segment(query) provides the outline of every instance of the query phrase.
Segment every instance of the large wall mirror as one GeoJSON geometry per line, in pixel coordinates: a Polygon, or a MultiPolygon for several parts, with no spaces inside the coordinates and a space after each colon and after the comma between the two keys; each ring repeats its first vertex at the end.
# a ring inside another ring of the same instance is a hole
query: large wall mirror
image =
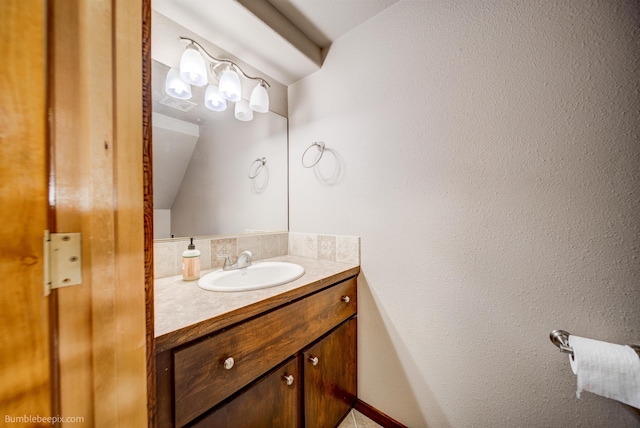
{"type": "MultiPolygon", "coordinates": [[[[192,97],[186,101],[168,96],[165,90],[165,79],[171,67],[179,68],[180,56],[187,45],[178,38],[182,36],[194,38],[216,57],[226,57],[242,64],[237,58],[214,45],[214,41],[203,39],[186,27],[153,9],[152,14],[152,117],[154,238],[159,239],[199,236],[224,235],[271,231],[283,231],[288,229],[288,147],[287,118],[277,112],[255,113],[252,121],[239,121],[234,116],[234,103],[229,102],[226,111],[217,112],[207,109],[203,103],[206,86],[192,86],[192,97]]],[[[248,66],[257,75],[269,81],[272,105],[286,114],[286,87],[248,66]],[[284,103],[278,101],[278,97],[285,99],[284,103]]],[[[248,99],[255,82],[242,80],[244,98],[248,99]]],[[[210,83],[216,83],[215,77],[209,75],[210,83]]]]}

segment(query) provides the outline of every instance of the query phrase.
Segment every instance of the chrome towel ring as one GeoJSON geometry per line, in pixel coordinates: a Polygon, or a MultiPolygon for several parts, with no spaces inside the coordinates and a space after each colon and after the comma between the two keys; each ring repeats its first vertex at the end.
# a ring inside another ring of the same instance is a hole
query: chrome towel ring
{"type": "Polygon", "coordinates": [[[311,168],[318,164],[322,157],[325,149],[325,145],[324,142],[320,141],[321,142],[313,142],[304,152],[302,156],[302,163],[303,167],[307,168],[311,168]],[[306,164],[305,161],[305,157],[310,149],[316,146],[320,153],[318,157],[314,162],[310,164],[306,164]]]}
{"type": "Polygon", "coordinates": [[[255,179],[260,173],[267,161],[265,157],[261,157],[263,158],[258,158],[254,161],[252,163],[250,166],[248,176],[249,179],[255,179]],[[257,162],[259,164],[255,170],[255,171],[252,175],[252,170],[257,162]]]}

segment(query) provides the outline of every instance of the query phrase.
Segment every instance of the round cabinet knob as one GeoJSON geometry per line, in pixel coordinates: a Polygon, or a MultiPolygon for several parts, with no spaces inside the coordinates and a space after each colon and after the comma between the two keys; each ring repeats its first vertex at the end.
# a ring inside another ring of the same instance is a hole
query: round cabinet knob
{"type": "Polygon", "coordinates": [[[309,360],[313,366],[317,366],[319,362],[319,358],[314,356],[310,356],[309,359],[309,360]]]}
{"type": "Polygon", "coordinates": [[[288,386],[292,385],[294,382],[294,376],[292,375],[284,375],[283,378],[288,386]]]}
{"type": "Polygon", "coordinates": [[[224,362],[224,368],[228,370],[229,370],[234,367],[235,362],[233,358],[234,357],[228,357],[224,362]]]}
{"type": "Polygon", "coordinates": [[[342,296],[341,300],[346,303],[349,303],[350,301],[350,297],[348,296],[342,296]]]}

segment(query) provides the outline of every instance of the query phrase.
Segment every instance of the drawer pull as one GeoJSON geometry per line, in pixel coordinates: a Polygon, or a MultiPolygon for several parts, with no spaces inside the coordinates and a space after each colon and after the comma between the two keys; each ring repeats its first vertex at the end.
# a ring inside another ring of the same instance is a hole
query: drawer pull
{"type": "Polygon", "coordinates": [[[310,356],[309,359],[309,360],[313,366],[317,366],[319,362],[319,358],[314,356],[310,356]]]}
{"type": "Polygon", "coordinates": [[[348,296],[342,296],[341,300],[346,303],[349,303],[350,301],[350,297],[348,296]]]}
{"type": "Polygon", "coordinates": [[[292,385],[294,382],[294,376],[292,375],[284,375],[283,378],[288,386],[292,385]]]}
{"type": "Polygon", "coordinates": [[[234,357],[228,357],[224,362],[224,367],[226,370],[230,370],[234,366],[235,362],[233,358],[234,357]]]}

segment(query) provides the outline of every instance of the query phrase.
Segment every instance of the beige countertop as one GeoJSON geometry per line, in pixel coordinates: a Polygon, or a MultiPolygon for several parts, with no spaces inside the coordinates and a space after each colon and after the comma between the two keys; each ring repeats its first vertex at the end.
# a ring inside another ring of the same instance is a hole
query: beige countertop
{"type": "MultiPolygon", "coordinates": [[[[218,292],[203,290],[197,286],[197,281],[183,281],[181,275],[156,279],[154,283],[154,301],[155,323],[156,353],[164,351],[233,324],[301,297],[358,274],[360,269],[358,265],[296,256],[282,256],[265,260],[255,261],[256,265],[262,261],[280,261],[296,263],[304,267],[305,273],[301,278],[283,285],[259,290],[239,292],[218,292]]],[[[210,271],[203,271],[203,276],[210,271]]]]}

